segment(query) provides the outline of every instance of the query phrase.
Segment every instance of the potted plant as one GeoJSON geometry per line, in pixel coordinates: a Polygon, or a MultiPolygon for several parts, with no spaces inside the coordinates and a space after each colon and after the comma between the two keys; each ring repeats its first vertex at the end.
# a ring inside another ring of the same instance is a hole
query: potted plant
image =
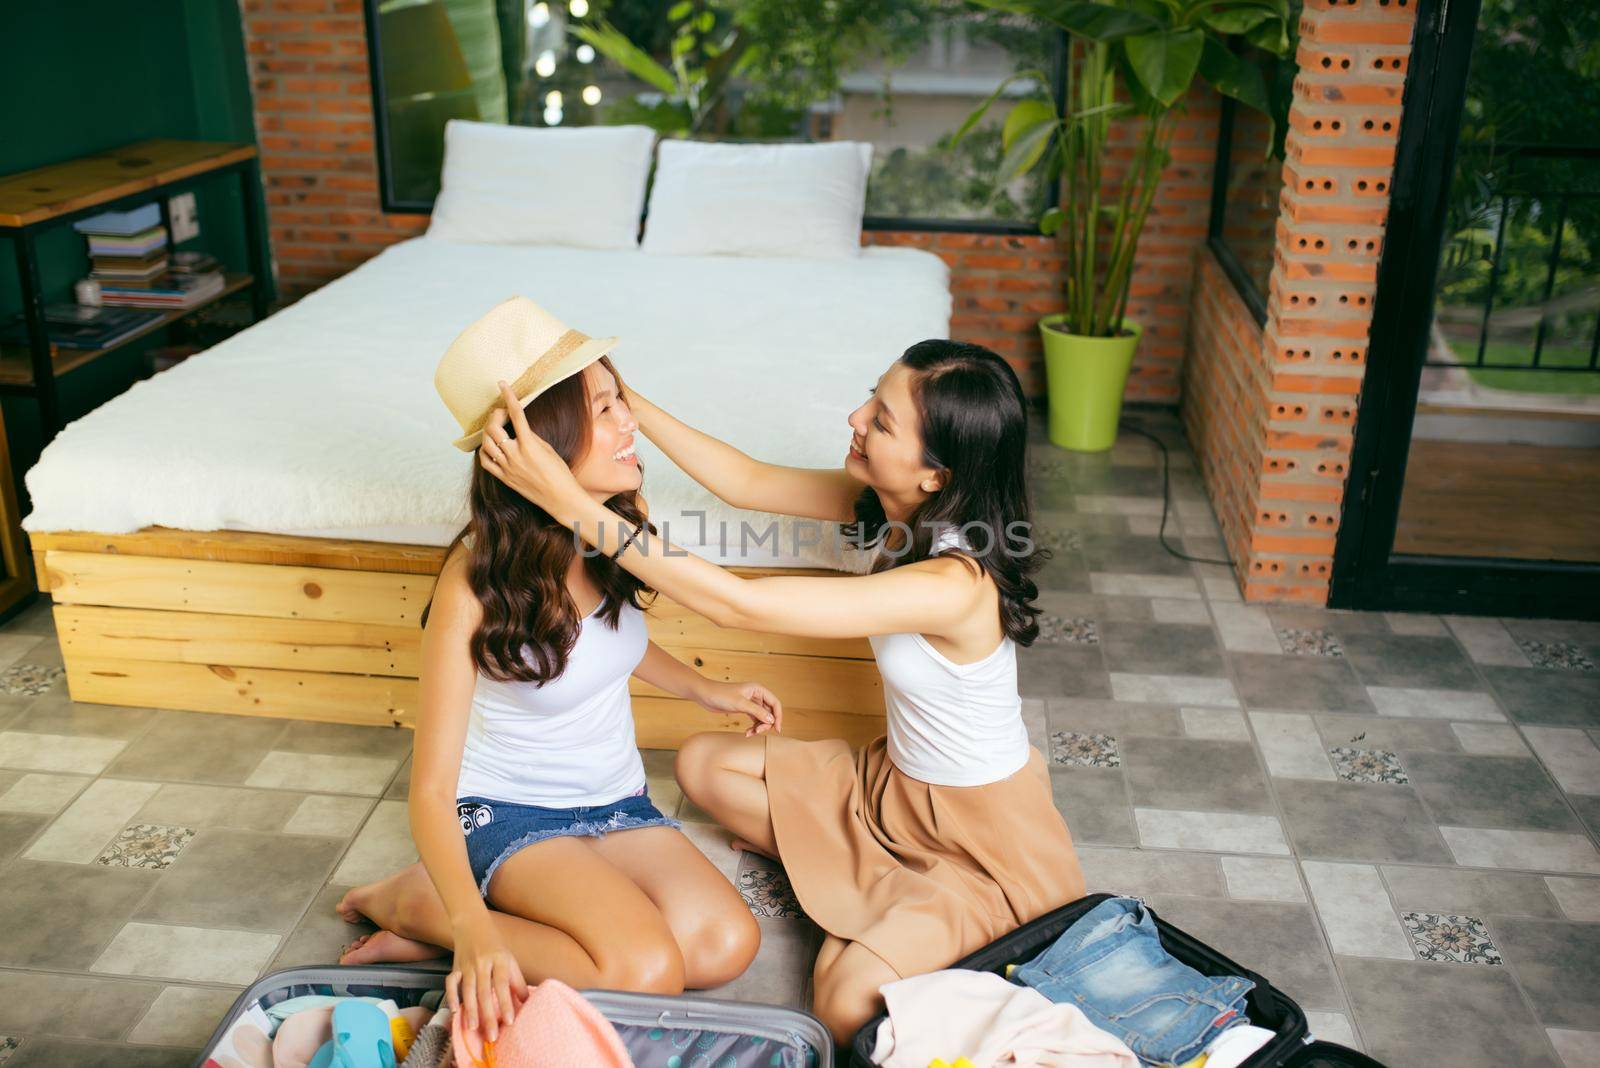
{"type": "Polygon", "coordinates": [[[1014,81],[1036,81],[1045,95],[1018,101],[1003,121],[1000,185],[1042,167],[1061,185],[1062,204],[1040,217],[1041,232],[1062,235],[1067,261],[1064,286],[1066,311],[1042,318],[1051,441],[1070,450],[1101,451],[1114,444],[1124,388],[1142,326],[1125,318],[1135,250],[1165,166],[1176,112],[1197,75],[1220,93],[1274,116],[1262,68],[1229,47],[1240,39],[1277,58],[1290,54],[1291,0],[1108,0],[1101,2],[1034,0],[977,0],[987,6],[1030,16],[1068,31],[1065,91],[1057,100],[1043,70],[1022,71],[1008,78],[968,117],[956,139],[970,131],[1014,81]],[[1108,137],[1114,125],[1137,123],[1137,142],[1119,182],[1107,175],[1108,137]]]}

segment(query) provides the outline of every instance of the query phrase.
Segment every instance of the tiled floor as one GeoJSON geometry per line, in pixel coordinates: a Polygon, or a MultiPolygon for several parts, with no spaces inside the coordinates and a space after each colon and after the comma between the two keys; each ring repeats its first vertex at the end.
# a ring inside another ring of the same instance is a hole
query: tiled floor
{"type": "MultiPolygon", "coordinates": [[[[1077,456],[1034,446],[1037,518],[1056,554],[1041,576],[1047,640],[1022,654],[1022,683],[1033,741],[1051,756],[1055,795],[1078,841],[1091,888],[1142,895],[1166,917],[1274,980],[1307,1008],[1317,1034],[1362,1047],[1388,1064],[1600,1066],[1600,624],[1349,613],[1243,605],[1227,567],[1183,563],[1160,549],[1160,455],[1142,439],[1127,436],[1108,456],[1077,456]]],[[[49,614],[38,605],[0,630],[0,1064],[47,1065],[186,1065],[236,991],[266,970],[332,959],[354,932],[331,912],[342,890],[413,859],[404,812],[409,735],[394,731],[72,704],[65,693],[49,614]]],[[[803,1005],[818,938],[775,866],[736,854],[671,783],[669,754],[648,753],[653,793],[748,898],[765,937],[757,963],[721,996],[803,1005]]],[[[1193,555],[1217,558],[1224,551],[1186,454],[1175,450],[1169,538],[1193,555]]]]}

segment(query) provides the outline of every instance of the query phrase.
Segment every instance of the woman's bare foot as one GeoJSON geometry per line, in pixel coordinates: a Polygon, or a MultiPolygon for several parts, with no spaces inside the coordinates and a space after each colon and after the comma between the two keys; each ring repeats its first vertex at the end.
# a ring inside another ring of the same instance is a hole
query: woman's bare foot
{"type": "Polygon", "coordinates": [[[736,851],[749,852],[765,857],[771,860],[778,861],[778,857],[759,848],[745,840],[735,837],[731,843],[731,848],[736,851]]]}
{"type": "Polygon", "coordinates": [[[352,888],[337,903],[336,912],[347,923],[355,924],[367,920],[381,927],[389,916],[392,907],[402,891],[419,877],[427,878],[420,860],[386,878],[352,888]]]}
{"type": "Polygon", "coordinates": [[[434,945],[405,938],[388,931],[381,930],[373,934],[362,936],[351,943],[340,957],[338,963],[342,965],[357,965],[381,963],[406,963],[433,959],[449,956],[449,951],[434,945]]]}
{"type": "Polygon", "coordinates": [[[354,924],[362,922],[365,918],[365,914],[361,907],[361,903],[366,887],[356,887],[347,891],[336,905],[336,912],[345,923],[354,924]]]}

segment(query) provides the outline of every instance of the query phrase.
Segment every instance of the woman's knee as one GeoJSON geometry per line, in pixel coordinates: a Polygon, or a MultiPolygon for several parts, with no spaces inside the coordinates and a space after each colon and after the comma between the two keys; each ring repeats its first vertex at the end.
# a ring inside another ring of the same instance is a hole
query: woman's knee
{"type": "Polygon", "coordinates": [[[741,899],[735,899],[734,907],[709,909],[698,915],[687,930],[677,932],[685,966],[685,984],[694,989],[707,989],[722,985],[738,977],[751,965],[759,950],[761,938],[759,925],[741,899]]]}
{"type": "Polygon", "coordinates": [[[681,994],[685,988],[685,960],[682,952],[670,933],[657,936],[638,937],[589,950],[598,971],[599,983],[603,988],[643,993],[681,994]]]}
{"type": "Polygon", "coordinates": [[[817,970],[814,976],[814,1013],[829,1029],[838,1043],[847,1046],[861,1027],[883,1010],[883,1001],[878,991],[880,986],[898,977],[874,955],[858,960],[865,951],[851,943],[830,967],[817,970]]]}
{"type": "Polygon", "coordinates": [[[701,802],[708,782],[720,768],[717,758],[725,737],[718,732],[702,732],[691,736],[682,743],[675,756],[674,773],[680,786],[697,804],[701,802]]]}

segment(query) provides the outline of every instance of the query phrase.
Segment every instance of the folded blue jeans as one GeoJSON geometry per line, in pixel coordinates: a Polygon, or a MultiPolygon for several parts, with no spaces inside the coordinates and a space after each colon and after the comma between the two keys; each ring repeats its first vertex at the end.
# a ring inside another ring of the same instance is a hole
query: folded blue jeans
{"type": "Polygon", "coordinates": [[[1242,977],[1208,977],[1172,957],[1162,946],[1153,916],[1136,899],[1114,898],[1102,902],[1066,930],[1042,955],[1017,970],[1015,977],[1056,1003],[1074,1004],[1098,1027],[1122,1039],[1141,1060],[1155,1065],[1182,1065],[1201,1053],[1223,1030],[1246,1022],[1244,999],[1255,983],[1242,977]]]}

